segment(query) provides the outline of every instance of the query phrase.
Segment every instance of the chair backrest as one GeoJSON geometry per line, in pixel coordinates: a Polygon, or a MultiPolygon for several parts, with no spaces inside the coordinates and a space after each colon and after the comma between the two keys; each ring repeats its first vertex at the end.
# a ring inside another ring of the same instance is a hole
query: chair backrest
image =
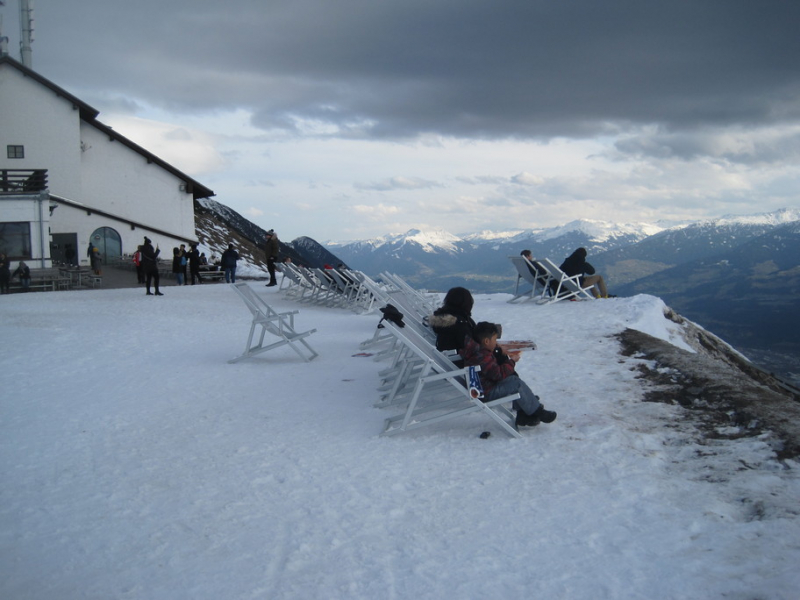
{"type": "Polygon", "coordinates": [[[247,307],[254,316],[260,313],[269,316],[270,307],[263,302],[246,283],[242,282],[232,284],[233,289],[237,292],[247,307]],[[264,307],[266,307],[267,311],[263,311],[264,307]]]}
{"type": "Polygon", "coordinates": [[[433,369],[440,373],[446,373],[461,370],[450,359],[441,352],[427,339],[420,333],[412,328],[401,328],[388,321],[385,326],[417,356],[425,361],[429,361],[433,369]]]}
{"type": "Polygon", "coordinates": [[[530,260],[520,254],[519,256],[508,256],[517,271],[519,277],[523,279],[532,285],[546,285],[549,274],[542,264],[535,260],[530,260]]]}
{"type": "MultiPolygon", "coordinates": [[[[565,273],[549,259],[545,258],[541,262],[542,265],[548,272],[558,286],[557,291],[567,290],[569,293],[566,297],[584,297],[590,299],[595,299],[587,288],[583,288],[580,284],[580,275],[569,276],[565,273]]],[[[557,292],[556,297],[560,298],[561,294],[557,292]]]]}

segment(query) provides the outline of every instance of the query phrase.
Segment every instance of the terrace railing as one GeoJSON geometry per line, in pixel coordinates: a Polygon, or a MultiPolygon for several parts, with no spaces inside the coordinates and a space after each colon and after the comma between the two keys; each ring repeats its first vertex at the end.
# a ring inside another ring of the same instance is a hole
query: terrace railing
{"type": "Polygon", "coordinates": [[[0,194],[28,194],[41,192],[47,189],[47,169],[0,169],[0,194]]]}

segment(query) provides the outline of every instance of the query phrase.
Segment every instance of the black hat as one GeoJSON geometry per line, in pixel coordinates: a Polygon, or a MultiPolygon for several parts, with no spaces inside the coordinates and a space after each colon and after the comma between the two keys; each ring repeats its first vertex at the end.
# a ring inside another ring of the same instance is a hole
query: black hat
{"type": "Polygon", "coordinates": [[[149,243],[152,241],[146,236],[144,236],[144,241],[145,243],[149,243]]]}

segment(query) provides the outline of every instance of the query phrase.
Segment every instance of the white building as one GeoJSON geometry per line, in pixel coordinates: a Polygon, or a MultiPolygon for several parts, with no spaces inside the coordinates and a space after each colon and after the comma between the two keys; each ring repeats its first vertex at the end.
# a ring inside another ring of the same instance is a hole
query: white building
{"type": "Polygon", "coordinates": [[[193,199],[213,196],[214,192],[97,120],[98,111],[10,57],[4,55],[0,60],[0,251],[15,259],[29,260],[32,266],[50,266],[52,262],[65,262],[70,246],[75,252],[75,261],[87,261],[86,251],[90,243],[99,249],[106,263],[123,254],[132,254],[146,235],[165,250],[183,243],[196,242],[193,199]]]}

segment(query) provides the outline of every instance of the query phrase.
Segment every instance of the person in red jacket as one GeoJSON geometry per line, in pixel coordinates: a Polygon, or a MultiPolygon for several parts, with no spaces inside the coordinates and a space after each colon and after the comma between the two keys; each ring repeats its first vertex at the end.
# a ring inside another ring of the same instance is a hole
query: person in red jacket
{"type": "Polygon", "coordinates": [[[540,422],[551,423],[557,418],[557,412],[545,410],[537,395],[520,379],[515,370],[515,364],[520,358],[520,352],[505,353],[496,351],[500,329],[495,323],[479,322],[475,328],[472,337],[466,336],[462,353],[465,365],[470,366],[480,365],[479,375],[486,402],[519,392],[520,398],[514,402],[517,411],[515,423],[518,428],[522,426],[537,426],[540,422]]]}

